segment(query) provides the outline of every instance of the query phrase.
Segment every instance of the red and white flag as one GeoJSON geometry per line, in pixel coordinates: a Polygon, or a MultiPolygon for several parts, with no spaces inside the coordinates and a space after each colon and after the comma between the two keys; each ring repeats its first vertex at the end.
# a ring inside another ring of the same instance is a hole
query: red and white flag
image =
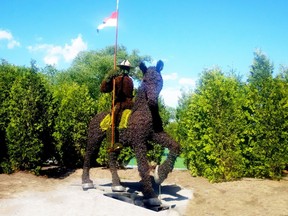
{"type": "Polygon", "coordinates": [[[117,25],[117,23],[118,11],[114,11],[116,12],[113,12],[111,16],[104,19],[103,23],[100,24],[97,28],[97,32],[100,32],[98,31],[106,27],[116,27],[117,25]]]}

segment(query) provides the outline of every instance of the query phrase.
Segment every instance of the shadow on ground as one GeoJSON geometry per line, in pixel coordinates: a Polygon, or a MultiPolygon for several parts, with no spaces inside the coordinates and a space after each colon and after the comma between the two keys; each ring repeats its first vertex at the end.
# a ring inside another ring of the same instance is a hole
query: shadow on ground
{"type": "Polygon", "coordinates": [[[40,176],[44,176],[48,178],[59,179],[64,179],[71,175],[72,174],[77,170],[75,169],[69,168],[58,166],[44,166],[40,171],[40,176]]]}

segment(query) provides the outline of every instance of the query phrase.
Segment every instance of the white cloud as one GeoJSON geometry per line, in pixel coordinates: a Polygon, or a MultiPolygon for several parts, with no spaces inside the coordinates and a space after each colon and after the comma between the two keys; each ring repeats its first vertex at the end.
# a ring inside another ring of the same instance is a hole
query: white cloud
{"type": "Polygon", "coordinates": [[[7,48],[9,49],[13,49],[15,47],[20,46],[20,42],[19,42],[15,40],[14,41],[13,35],[9,32],[4,30],[0,30],[0,40],[5,40],[6,42],[6,39],[8,43],[7,44],[7,48]]]}
{"type": "MultiPolygon", "coordinates": [[[[177,74],[175,73],[168,75],[168,78],[171,80],[168,87],[165,86],[165,82],[164,81],[164,86],[160,94],[163,98],[166,105],[172,107],[177,107],[179,98],[181,97],[183,92],[188,92],[194,89],[195,89],[196,83],[196,82],[194,79],[190,78],[178,78],[177,74]]],[[[164,76],[163,74],[163,79],[165,80],[164,76]]],[[[166,79],[167,81],[167,76],[166,79]]]]}
{"type": "Polygon", "coordinates": [[[54,65],[58,65],[59,61],[64,59],[65,62],[69,62],[73,60],[77,55],[78,53],[82,51],[87,50],[87,43],[84,42],[81,35],[79,34],[77,38],[73,39],[71,39],[71,44],[66,44],[63,46],[58,46],[51,44],[41,44],[34,46],[29,46],[28,49],[32,52],[37,52],[41,51],[45,53],[45,55],[43,59],[46,64],[54,65]]]}
{"type": "Polygon", "coordinates": [[[177,73],[173,73],[169,74],[163,74],[162,77],[164,81],[171,80],[176,80],[178,77],[177,73]]]}
{"type": "Polygon", "coordinates": [[[82,40],[82,36],[80,35],[78,35],[78,37],[74,39],[71,40],[71,46],[70,46],[66,44],[63,51],[63,55],[66,61],[70,61],[74,59],[80,51],[87,50],[87,43],[86,43],[82,40]]]}
{"type": "Polygon", "coordinates": [[[11,33],[3,30],[0,30],[0,39],[4,39],[11,40],[13,37],[11,33]]]}
{"type": "Polygon", "coordinates": [[[20,46],[20,42],[19,42],[15,40],[10,40],[12,41],[9,41],[7,46],[9,50],[10,49],[13,49],[15,47],[19,47],[20,46]]]}
{"type": "Polygon", "coordinates": [[[45,64],[52,65],[57,65],[59,61],[59,58],[56,56],[50,55],[48,55],[44,57],[44,60],[45,64]]]}
{"type": "Polygon", "coordinates": [[[163,88],[160,94],[163,97],[164,101],[164,103],[168,106],[176,108],[178,104],[178,100],[181,95],[181,93],[180,89],[175,87],[176,88],[170,87],[172,88],[163,88]]]}
{"type": "Polygon", "coordinates": [[[192,88],[193,86],[193,89],[196,85],[196,83],[194,79],[188,78],[182,78],[180,79],[179,80],[179,84],[183,86],[188,87],[190,86],[192,88]]]}

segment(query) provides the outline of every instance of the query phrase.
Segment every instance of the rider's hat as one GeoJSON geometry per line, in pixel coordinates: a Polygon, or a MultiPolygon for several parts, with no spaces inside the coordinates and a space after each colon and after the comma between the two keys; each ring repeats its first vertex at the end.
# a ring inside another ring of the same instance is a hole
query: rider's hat
{"type": "Polygon", "coordinates": [[[132,68],[133,68],[128,60],[126,60],[122,61],[119,65],[116,65],[121,69],[123,69],[129,71],[131,67],[132,68]]]}

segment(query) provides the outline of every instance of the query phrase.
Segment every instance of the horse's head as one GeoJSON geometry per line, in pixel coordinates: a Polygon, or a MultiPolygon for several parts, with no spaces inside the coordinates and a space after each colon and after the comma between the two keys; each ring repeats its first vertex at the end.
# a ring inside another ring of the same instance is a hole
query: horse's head
{"type": "Polygon", "coordinates": [[[164,65],[163,61],[159,60],[157,63],[156,68],[155,66],[151,66],[147,68],[145,64],[142,61],[139,66],[143,74],[142,87],[143,87],[145,92],[146,92],[146,96],[149,106],[153,106],[158,105],[158,97],[163,86],[163,80],[161,74],[162,68],[163,70],[164,65]]]}

